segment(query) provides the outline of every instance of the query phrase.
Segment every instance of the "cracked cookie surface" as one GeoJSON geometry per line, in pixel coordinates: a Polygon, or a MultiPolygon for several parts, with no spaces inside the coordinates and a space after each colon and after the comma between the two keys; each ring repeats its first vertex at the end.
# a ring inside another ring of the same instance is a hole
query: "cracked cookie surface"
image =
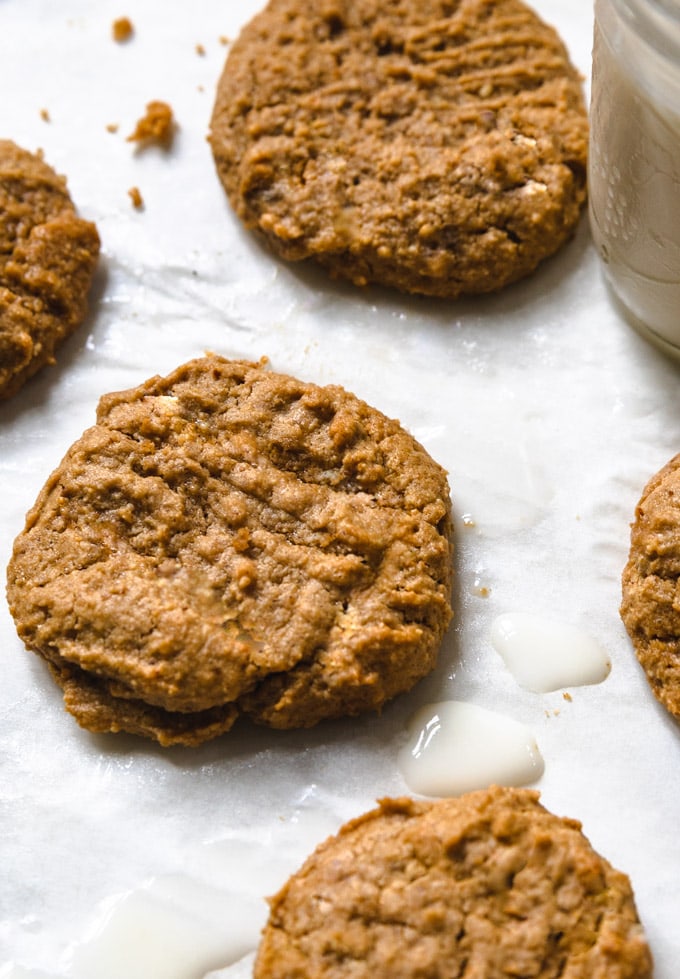
{"type": "Polygon", "coordinates": [[[16,541],[8,572],[8,599],[21,639],[49,663],[54,677],[64,690],[66,706],[90,731],[125,730],[167,743],[197,743],[229,728],[240,713],[275,728],[309,727],[324,719],[374,710],[431,671],[451,614],[451,507],[446,473],[402,427],[339,387],[309,384],[250,363],[210,356],[185,364],[170,375],[100,399],[96,423],[73,446],[47,482],[16,541]]]}
{"type": "Polygon", "coordinates": [[[63,179],[37,154],[30,153],[8,140],[0,140],[0,399],[14,395],[32,375],[45,365],[53,362],[56,347],[83,322],[87,309],[87,297],[98,258],[100,242],[95,225],[77,216],[63,179]]]}
{"type": "Polygon", "coordinates": [[[530,273],[572,235],[586,196],[587,120],[579,78],[557,33],[519,0],[402,0],[274,0],[246,26],[230,51],[218,88],[211,124],[211,143],[218,173],[233,207],[247,227],[259,230],[276,254],[293,261],[313,257],[334,274],[360,284],[379,283],[408,292],[444,297],[493,291],[530,273]]]}
{"type": "Polygon", "coordinates": [[[380,807],[345,825],[336,836],[323,843],[270,901],[271,908],[254,969],[254,979],[434,979],[517,979],[524,976],[545,979],[646,979],[652,975],[652,958],[638,917],[629,880],[593,850],[577,821],[553,815],[540,805],[536,791],[496,787],[452,799],[419,802],[407,798],[382,800],[380,807]]]}
{"type": "Polygon", "coordinates": [[[631,534],[629,558],[623,573],[621,615],[634,647],[638,659],[644,670],[653,693],[669,712],[680,720],[680,455],[676,455],[648,483],[636,508],[631,534]]]}

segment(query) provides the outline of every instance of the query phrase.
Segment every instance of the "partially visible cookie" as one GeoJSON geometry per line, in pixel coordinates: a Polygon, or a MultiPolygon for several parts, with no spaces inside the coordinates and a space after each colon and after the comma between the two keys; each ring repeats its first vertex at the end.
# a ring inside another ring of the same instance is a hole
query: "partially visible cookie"
{"type": "Polygon", "coordinates": [[[630,881],[593,850],[577,821],[552,815],[538,801],[538,793],[527,790],[493,788],[453,799],[417,802],[406,798],[382,800],[380,807],[345,825],[336,836],[322,844],[273,899],[254,969],[254,979],[449,979],[466,976],[476,979],[518,979],[522,977],[585,979],[646,979],[652,975],[652,958],[637,915],[630,881]]]}
{"type": "Polygon", "coordinates": [[[84,727],[94,731],[124,731],[149,736],[164,744],[197,744],[230,728],[239,713],[275,728],[309,727],[324,719],[374,710],[431,671],[451,613],[451,507],[446,473],[400,425],[337,386],[321,387],[264,369],[264,365],[207,356],[133,389],[101,398],[96,423],[73,446],[47,482],[16,541],[8,572],[8,600],[21,638],[46,660],[64,692],[66,706],[84,727]]]}
{"type": "Polygon", "coordinates": [[[637,505],[632,527],[629,558],[623,573],[623,593],[621,615],[636,652],[654,694],[669,712],[680,720],[680,455],[676,455],[648,482],[637,505]]]}
{"type": "Polygon", "coordinates": [[[444,297],[493,291],[530,273],[572,235],[585,200],[588,126],[580,79],[558,34],[519,0],[283,0],[274,0],[245,27],[231,49],[217,90],[210,135],[218,175],[235,210],[246,226],[261,233],[275,252],[287,260],[314,258],[336,275],[358,284],[379,283],[408,292],[444,297]]]}
{"type": "Polygon", "coordinates": [[[56,174],[40,155],[29,153],[8,140],[0,140],[0,398],[6,398],[17,392],[28,378],[45,365],[53,362],[56,347],[81,324],[86,314],[88,293],[98,256],[100,243],[95,225],[78,217],[68,193],[64,178],[56,174]]]}

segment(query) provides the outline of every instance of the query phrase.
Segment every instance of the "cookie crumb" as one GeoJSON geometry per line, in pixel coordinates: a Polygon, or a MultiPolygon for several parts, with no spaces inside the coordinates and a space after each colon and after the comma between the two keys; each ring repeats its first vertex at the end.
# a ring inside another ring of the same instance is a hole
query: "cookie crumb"
{"type": "Polygon", "coordinates": [[[230,42],[230,38],[222,34],[219,38],[219,43],[224,46],[226,46],[231,43],[230,42]]]}
{"type": "Polygon", "coordinates": [[[111,124],[107,124],[106,128],[107,132],[114,134],[118,132],[119,126],[117,123],[109,123],[111,124]]]}
{"type": "Polygon", "coordinates": [[[128,194],[132,202],[134,208],[138,210],[143,209],[144,205],[143,198],[140,191],[138,187],[134,186],[128,190],[128,194]]]}
{"type": "Polygon", "coordinates": [[[134,33],[134,28],[132,23],[128,17],[120,17],[115,20],[112,25],[112,35],[114,40],[118,43],[123,43],[129,40],[134,33]]]}
{"type": "Polygon", "coordinates": [[[40,115],[41,119],[45,122],[51,122],[51,118],[49,112],[45,107],[40,110],[40,115]]]}
{"type": "Polygon", "coordinates": [[[154,143],[169,148],[173,138],[176,127],[171,107],[165,102],[157,100],[147,103],[145,115],[137,121],[135,130],[127,137],[128,141],[137,142],[143,145],[154,143]]]}
{"type": "Polygon", "coordinates": [[[568,702],[572,702],[573,699],[571,695],[568,691],[564,691],[562,696],[564,700],[568,702]]]}
{"type": "Polygon", "coordinates": [[[197,43],[195,46],[196,55],[197,54],[200,56],[205,56],[206,52],[204,45],[197,43]]]}

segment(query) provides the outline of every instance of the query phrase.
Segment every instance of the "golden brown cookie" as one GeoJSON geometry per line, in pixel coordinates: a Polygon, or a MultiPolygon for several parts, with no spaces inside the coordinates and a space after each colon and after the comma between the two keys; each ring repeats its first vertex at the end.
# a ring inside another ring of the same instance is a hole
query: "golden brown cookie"
{"type": "Polygon", "coordinates": [[[254,970],[254,979],[449,979],[468,976],[472,979],[558,979],[646,979],[652,975],[652,959],[638,918],[629,880],[593,850],[577,821],[553,815],[538,803],[538,793],[527,790],[493,788],[453,799],[419,803],[405,798],[383,800],[379,808],[345,825],[336,836],[323,843],[273,899],[254,970]]]}
{"type": "Polygon", "coordinates": [[[680,455],[676,455],[649,481],[637,506],[632,527],[629,558],[623,573],[623,595],[621,614],[639,660],[656,697],[676,718],[680,719],[680,455]]]}
{"type": "Polygon", "coordinates": [[[39,154],[31,154],[10,141],[0,139],[0,398],[10,397],[42,366],[54,362],[55,348],[83,322],[87,308],[87,297],[98,256],[100,243],[95,225],[77,217],[63,177],[58,176],[39,154]]]}
{"type": "Polygon", "coordinates": [[[587,121],[580,80],[557,33],[519,0],[286,0],[274,0],[247,25],[231,49],[219,84],[212,119],[211,143],[219,177],[234,208],[247,227],[259,230],[275,252],[287,260],[314,258],[334,274],[359,284],[380,283],[409,292],[444,297],[493,291],[526,275],[571,237],[586,196],[587,121]]]}
{"type": "Polygon", "coordinates": [[[267,370],[262,365],[209,356],[182,366],[170,375],[101,399],[95,424],[73,446],[47,482],[16,541],[8,572],[8,598],[20,637],[49,663],[69,709],[88,730],[142,733],[163,743],[196,744],[229,728],[240,713],[273,728],[309,727],[324,719],[374,710],[430,672],[450,616],[451,556],[451,508],[446,474],[402,427],[338,386],[321,387],[267,370]]]}

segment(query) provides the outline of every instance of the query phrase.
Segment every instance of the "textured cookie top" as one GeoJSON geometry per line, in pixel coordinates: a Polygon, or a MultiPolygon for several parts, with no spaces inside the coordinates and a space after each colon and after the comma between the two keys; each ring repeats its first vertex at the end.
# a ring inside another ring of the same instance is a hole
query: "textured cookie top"
{"type": "Polygon", "coordinates": [[[623,572],[623,597],[621,615],[655,696],[674,715],[680,719],[680,454],[660,470],[648,483],[637,506],[631,536],[629,559],[623,572]]]}
{"type": "Polygon", "coordinates": [[[350,823],[317,850],[271,901],[271,910],[254,970],[255,979],[365,979],[453,979],[517,979],[523,977],[586,979],[644,979],[652,975],[652,960],[637,915],[629,880],[595,852],[582,833],[579,822],[552,815],[539,804],[537,792],[494,788],[449,800],[418,802],[407,799],[384,800],[379,808],[350,823]]]}
{"type": "Polygon", "coordinates": [[[451,551],[450,501],[445,473],[401,426],[339,387],[317,387],[251,364],[212,356],[185,364],[171,375],[101,399],[96,424],[75,443],[42,491],[15,546],[8,573],[8,598],[21,638],[48,661],[67,695],[66,704],[85,726],[98,730],[130,729],[168,742],[203,740],[196,731],[230,726],[238,712],[275,727],[311,726],[321,719],[377,708],[431,670],[450,615],[451,551]]]}
{"type": "Polygon", "coordinates": [[[29,153],[9,141],[0,140],[0,399],[12,395],[42,366],[53,361],[55,347],[80,325],[86,313],[87,296],[99,251],[99,238],[94,225],[77,217],[63,178],[57,175],[40,156],[29,153]]]}
{"type": "Polygon", "coordinates": [[[292,261],[312,256],[336,273],[357,283],[378,282],[412,292],[448,297],[494,290],[527,274],[564,242],[573,229],[586,196],[587,122],[579,78],[557,33],[518,0],[394,0],[274,0],[247,25],[231,49],[219,85],[212,120],[211,141],[219,176],[235,209],[247,226],[259,229],[275,251],[292,261]]]}

